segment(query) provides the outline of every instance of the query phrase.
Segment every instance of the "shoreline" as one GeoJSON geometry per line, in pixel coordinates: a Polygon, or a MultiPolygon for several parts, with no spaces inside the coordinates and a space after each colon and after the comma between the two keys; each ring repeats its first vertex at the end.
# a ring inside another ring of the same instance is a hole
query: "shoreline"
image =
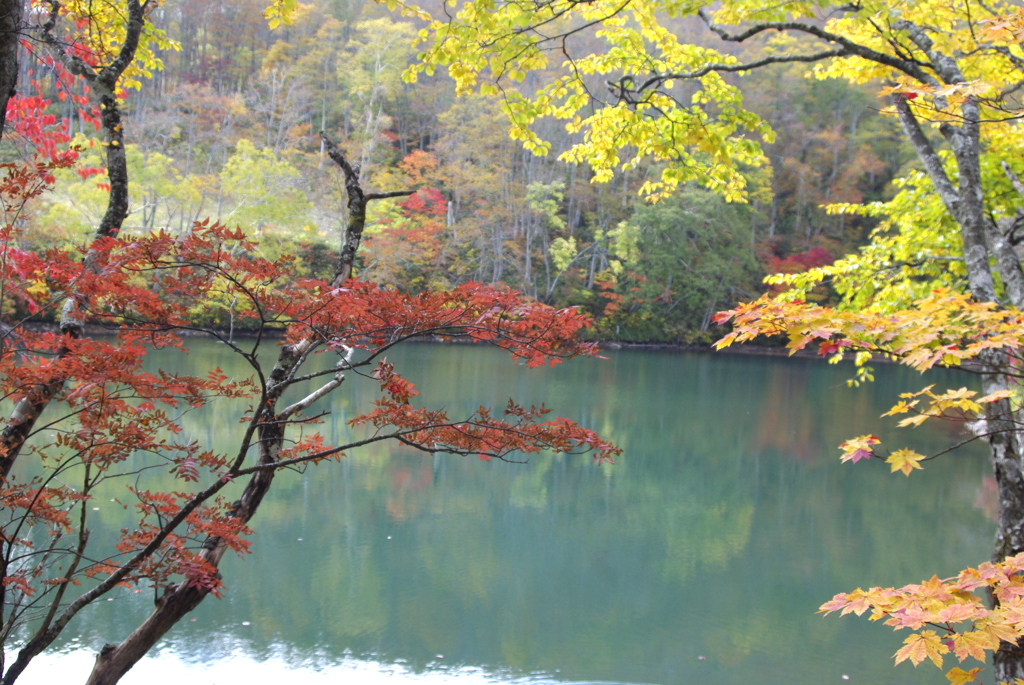
{"type": "MultiPolygon", "coordinates": [[[[812,349],[803,349],[791,354],[787,347],[744,343],[732,345],[721,350],[715,350],[712,343],[650,343],[615,340],[599,340],[586,342],[596,342],[601,351],[647,351],[684,353],[689,352],[759,356],[812,358],[817,359],[827,359],[812,349]]],[[[201,330],[181,329],[175,332],[182,338],[206,338],[228,337],[228,330],[201,330]]],[[[466,340],[443,340],[435,336],[408,340],[408,343],[485,344],[466,340]]],[[[27,330],[39,332],[56,332],[58,328],[57,323],[43,322],[30,322],[23,324],[27,330]]],[[[108,336],[116,334],[116,330],[93,324],[87,324],[85,328],[87,334],[94,336],[108,336]]],[[[262,337],[269,339],[276,339],[283,337],[283,331],[279,329],[269,329],[262,332],[262,337]]],[[[255,339],[256,334],[251,331],[234,331],[233,340],[255,339]]],[[[875,355],[873,362],[889,362],[889,360],[875,355]]]]}

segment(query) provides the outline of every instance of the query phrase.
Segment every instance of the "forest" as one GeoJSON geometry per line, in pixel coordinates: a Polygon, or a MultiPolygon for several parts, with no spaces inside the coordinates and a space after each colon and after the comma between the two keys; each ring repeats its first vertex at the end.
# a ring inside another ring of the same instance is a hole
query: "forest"
{"type": "MultiPolygon", "coordinates": [[[[511,139],[498,94],[456,98],[455,81],[440,72],[411,83],[402,75],[417,57],[412,41],[424,22],[399,16],[374,3],[319,0],[299,5],[290,24],[271,31],[256,0],[164,2],[149,18],[167,42],[153,54],[161,63],[123,105],[132,202],[123,230],[139,233],[161,228],[180,235],[196,220],[210,218],[258,237],[264,256],[297,255],[301,276],[329,276],[345,222],[345,195],[317,134],[325,130],[355,162],[367,189],[417,191],[414,196],[373,203],[358,264],[359,278],[414,293],[471,282],[502,283],[556,307],[581,306],[596,319],[589,337],[633,342],[708,343],[716,339],[713,313],[762,294],[764,276],[826,265],[864,243],[877,218],[827,212],[827,205],[880,202],[893,196],[892,179],[912,167],[914,157],[871,89],[838,79],[806,80],[804,64],[777,65],[762,74],[734,77],[744,90],[744,104],[771,125],[776,139],[764,148],[765,163],[743,169],[749,193],[746,202],[729,202],[697,181],[655,205],[637,194],[658,163],[646,160],[597,184],[592,170],[557,160],[578,139],[553,122],[545,130],[554,147],[547,156],[536,156],[511,139]]],[[[104,211],[107,189],[98,122],[80,113],[81,82],[59,102],[54,72],[23,60],[21,80],[28,93],[55,103],[44,111],[66,122],[70,142],[83,150],[78,170],[61,170],[39,206],[24,216],[23,248],[82,243],[104,211]]],[[[202,314],[229,328],[230,301],[202,314]]],[[[702,37],[691,17],[671,25],[683,37],[702,37]]],[[[741,56],[763,49],[757,42],[732,50],[741,56]]],[[[826,287],[811,298],[834,297],[826,287]]],[[[19,143],[8,139],[9,156],[19,143]]]]}

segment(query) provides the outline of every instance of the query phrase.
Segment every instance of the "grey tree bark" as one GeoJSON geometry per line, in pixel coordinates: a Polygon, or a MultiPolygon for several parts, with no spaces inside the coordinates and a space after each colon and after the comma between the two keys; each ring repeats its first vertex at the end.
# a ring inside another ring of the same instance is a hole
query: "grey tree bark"
{"type": "Polygon", "coordinates": [[[23,30],[23,13],[24,7],[23,0],[0,0],[0,136],[2,134],[6,119],[6,112],[8,101],[16,92],[19,64],[20,41],[23,30]]]}

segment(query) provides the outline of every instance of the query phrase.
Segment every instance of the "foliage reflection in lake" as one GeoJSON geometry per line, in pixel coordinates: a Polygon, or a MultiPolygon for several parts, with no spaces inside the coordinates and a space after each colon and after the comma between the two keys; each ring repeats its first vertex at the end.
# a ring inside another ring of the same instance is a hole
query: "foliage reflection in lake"
{"type": "MultiPolygon", "coordinates": [[[[544,403],[617,441],[626,451],[617,465],[595,466],[585,457],[536,456],[524,465],[425,455],[401,447],[373,446],[299,475],[285,472],[254,522],[253,555],[225,562],[226,598],[204,602],[124,683],[241,682],[240,667],[256,675],[246,682],[279,682],[282,668],[291,683],[316,683],[330,675],[361,683],[391,678],[432,682],[583,682],[759,684],[853,682],[879,684],[937,682],[943,675],[931,667],[891,666],[902,637],[866,620],[815,616],[817,607],[837,592],[861,586],[908,583],[986,560],[992,546],[988,465],[980,448],[934,462],[908,479],[880,464],[839,465],[837,444],[867,431],[927,453],[945,445],[958,434],[886,430],[896,422],[878,419],[899,393],[932,382],[958,387],[968,381],[950,374],[925,378],[898,367],[877,368],[878,382],[862,389],[845,388],[851,368],[803,360],[723,355],[617,351],[606,361],[575,361],[548,371],[513,366],[501,353],[481,347],[409,345],[390,357],[423,394],[416,400],[447,407],[452,415],[483,405],[544,403]]],[[[80,620],[62,655],[25,673],[29,683],[84,679],[89,650],[119,639],[147,613],[152,597],[125,591],[80,620]]],[[[186,414],[181,423],[192,438],[226,452],[239,432],[238,407],[226,402],[212,413],[186,414]]],[[[336,442],[346,436],[345,422],[378,396],[373,381],[354,382],[334,405],[323,431],[336,442]]],[[[208,341],[191,341],[192,357],[217,357],[228,375],[244,370],[223,347],[208,341]]],[[[131,523],[129,513],[103,499],[96,523],[110,534],[131,523]]]]}

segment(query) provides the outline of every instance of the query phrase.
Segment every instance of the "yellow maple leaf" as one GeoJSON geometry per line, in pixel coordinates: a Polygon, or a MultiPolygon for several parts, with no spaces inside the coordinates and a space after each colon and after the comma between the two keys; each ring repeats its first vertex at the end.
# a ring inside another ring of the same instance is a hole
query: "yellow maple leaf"
{"type": "Polygon", "coordinates": [[[929,658],[936,666],[941,667],[942,663],[942,655],[949,652],[948,648],[934,631],[928,630],[917,634],[913,634],[904,639],[905,646],[898,651],[895,655],[896,664],[909,659],[915,666],[919,665],[925,658],[929,658]]]}
{"type": "Polygon", "coordinates": [[[900,421],[897,425],[901,428],[909,426],[917,427],[932,416],[928,414],[919,414],[919,415],[907,418],[900,421]]]}
{"type": "Polygon", "coordinates": [[[901,413],[906,413],[918,404],[918,399],[911,402],[900,401],[887,412],[880,416],[884,417],[890,416],[901,413]]]}
{"type": "Polygon", "coordinates": [[[976,675],[983,669],[979,668],[974,668],[969,671],[965,671],[957,667],[949,671],[946,675],[952,685],[964,685],[967,683],[976,681],[976,675]]]}
{"type": "Polygon", "coordinates": [[[922,469],[919,462],[926,457],[909,449],[901,449],[895,451],[886,459],[886,463],[890,464],[891,468],[891,472],[901,471],[908,477],[913,469],[922,469]]]}
{"type": "Polygon", "coordinates": [[[1011,607],[1003,611],[1004,604],[997,610],[1002,615],[980,619],[975,624],[975,630],[983,630],[988,634],[992,635],[1000,640],[1014,643],[1022,636],[1019,627],[1024,618],[1017,608],[1011,607]]]}
{"type": "Polygon", "coordinates": [[[970,656],[983,662],[986,658],[986,650],[996,650],[999,645],[999,639],[987,631],[976,630],[970,632],[954,635],[952,639],[954,653],[960,661],[970,656]]]}
{"type": "Polygon", "coordinates": [[[1014,393],[1012,390],[1005,389],[997,391],[976,400],[979,404],[992,403],[1007,398],[1012,397],[1014,393]]]}

